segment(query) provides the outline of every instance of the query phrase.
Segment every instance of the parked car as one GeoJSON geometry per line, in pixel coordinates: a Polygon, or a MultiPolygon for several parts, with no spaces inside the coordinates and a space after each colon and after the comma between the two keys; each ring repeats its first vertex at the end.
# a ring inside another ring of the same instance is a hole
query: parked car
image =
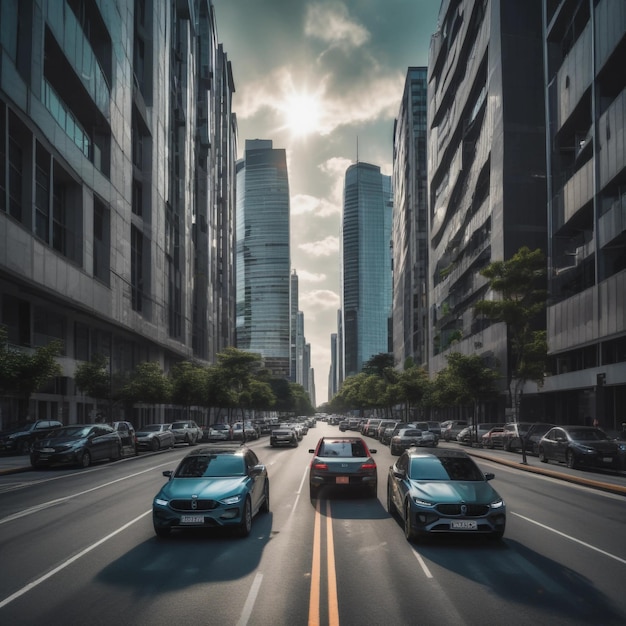
{"type": "Polygon", "coordinates": [[[493,449],[497,447],[503,448],[504,432],[505,434],[504,427],[493,427],[486,433],[482,435],[481,440],[481,446],[485,448],[493,449]]]}
{"type": "Polygon", "coordinates": [[[427,430],[422,431],[416,428],[406,428],[400,430],[397,434],[392,437],[390,443],[390,451],[392,455],[399,455],[403,451],[414,446],[423,446],[434,447],[438,444],[433,433],[427,430]]]}
{"type": "Polygon", "coordinates": [[[360,437],[350,436],[322,437],[315,448],[308,451],[314,455],[310,465],[309,476],[310,498],[316,498],[321,487],[329,485],[350,489],[365,490],[370,497],[376,497],[378,480],[377,465],[371,455],[376,453],[376,449],[369,449],[364,439],[360,437]]]}
{"type": "Polygon", "coordinates": [[[202,431],[195,421],[191,420],[183,420],[179,421],[173,422],[170,427],[175,437],[176,443],[185,443],[190,446],[195,445],[202,439],[202,431]]]}
{"type": "Polygon", "coordinates": [[[133,424],[127,421],[116,421],[109,424],[120,436],[122,443],[123,451],[132,454],[137,454],[136,433],[133,424]]]}
{"type": "Polygon", "coordinates": [[[503,536],[506,524],[506,506],[502,498],[489,483],[495,476],[490,473],[484,474],[470,456],[463,450],[450,448],[428,450],[412,448],[402,453],[394,465],[389,468],[387,484],[387,509],[393,515],[398,515],[403,523],[406,538],[410,541],[423,539],[428,536],[441,533],[487,535],[497,539],[503,536]]]}
{"type": "Polygon", "coordinates": [[[522,446],[522,436],[526,441],[526,452],[538,455],[538,445],[540,440],[555,424],[544,423],[540,422],[533,423],[529,422],[510,422],[505,424],[504,429],[503,446],[504,450],[511,451],[521,450],[522,446]]]}
{"type": "Polygon", "coordinates": [[[226,423],[214,423],[207,428],[204,432],[203,441],[213,442],[224,441],[229,441],[233,439],[232,430],[231,426],[226,423]]]}
{"type": "Polygon", "coordinates": [[[245,424],[242,422],[238,422],[233,424],[232,429],[232,436],[233,440],[240,441],[247,441],[254,440],[259,438],[259,433],[251,422],[246,422],[245,424]]]}
{"type": "Polygon", "coordinates": [[[361,432],[364,436],[375,437],[375,432],[379,425],[382,420],[380,419],[376,419],[370,418],[363,423],[361,432]]]}
{"type": "Polygon", "coordinates": [[[163,471],[168,480],[155,496],[153,502],[153,526],[157,537],[165,537],[174,529],[228,527],[234,527],[242,537],[251,533],[252,518],[259,512],[270,512],[270,485],[266,466],[261,464],[254,451],[244,445],[229,443],[216,443],[194,449],[183,458],[175,471],[163,471]]]}
{"type": "Polygon", "coordinates": [[[402,427],[408,427],[408,424],[404,422],[399,422],[395,421],[383,430],[380,436],[379,440],[382,444],[389,445],[392,436],[398,432],[402,427]]]}
{"type": "Polygon", "coordinates": [[[447,442],[452,441],[456,441],[456,438],[459,432],[468,425],[468,422],[464,420],[448,420],[440,423],[441,433],[441,437],[447,442]]]}
{"type": "Polygon", "coordinates": [[[343,419],[345,420],[342,420],[338,423],[339,429],[342,432],[346,432],[344,431],[348,430],[349,421],[347,419],[343,419]]]}
{"type": "Polygon", "coordinates": [[[625,443],[609,439],[605,432],[596,427],[571,425],[554,427],[547,432],[541,439],[538,446],[538,454],[540,461],[546,463],[551,460],[565,463],[569,468],[586,467],[621,469],[622,459],[626,449],[625,443]]]}
{"type": "Polygon", "coordinates": [[[479,424],[475,424],[467,426],[460,431],[459,432],[456,437],[457,442],[464,445],[472,445],[481,442],[482,436],[495,427],[503,427],[504,423],[483,423],[479,424]]]}
{"type": "Polygon", "coordinates": [[[117,431],[107,424],[76,424],[52,431],[48,436],[33,443],[30,454],[31,465],[37,469],[47,466],[65,464],[78,465],[84,468],[90,466],[93,462],[107,459],[116,460],[120,459],[122,454],[122,441],[117,431]]]}
{"type": "Polygon", "coordinates": [[[272,447],[281,446],[287,446],[298,447],[298,438],[295,430],[291,427],[287,425],[282,425],[271,430],[270,439],[270,444],[272,447]]]}
{"type": "Polygon", "coordinates": [[[437,442],[440,438],[441,434],[441,430],[439,422],[429,421],[424,421],[420,422],[415,422],[415,428],[424,431],[429,431],[433,433],[437,442]]]}
{"type": "Polygon", "coordinates": [[[141,427],[136,433],[137,449],[146,449],[154,451],[174,447],[176,439],[170,428],[170,424],[150,424],[141,427]]]}
{"type": "Polygon", "coordinates": [[[37,420],[33,421],[26,421],[7,429],[0,434],[0,452],[16,452],[20,454],[27,454],[35,440],[43,437],[52,431],[63,426],[61,422],[57,420],[37,420]]]}
{"type": "Polygon", "coordinates": [[[382,442],[382,437],[386,429],[395,425],[397,423],[392,420],[381,420],[381,422],[378,426],[376,430],[375,438],[382,442]]]}

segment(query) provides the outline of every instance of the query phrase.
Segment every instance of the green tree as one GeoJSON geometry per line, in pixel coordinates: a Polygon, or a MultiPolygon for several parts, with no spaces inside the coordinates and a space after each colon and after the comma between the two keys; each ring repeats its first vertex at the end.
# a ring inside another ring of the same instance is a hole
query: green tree
{"type": "Polygon", "coordinates": [[[397,386],[399,400],[404,404],[405,410],[405,417],[409,417],[412,409],[424,405],[426,399],[431,385],[427,371],[422,367],[414,365],[412,359],[408,364],[409,366],[399,374],[397,386]]]}
{"type": "Polygon", "coordinates": [[[103,354],[98,354],[93,357],[91,361],[79,363],[76,368],[74,376],[74,380],[78,389],[86,395],[97,400],[104,400],[109,401],[112,395],[111,378],[107,360],[103,354]]]}
{"type": "Polygon", "coordinates": [[[543,382],[547,358],[547,346],[545,328],[546,291],[545,287],[546,267],[544,254],[538,249],[532,251],[527,247],[521,247],[514,256],[505,261],[494,261],[480,272],[489,280],[490,289],[500,297],[496,300],[484,300],[477,302],[474,308],[476,315],[483,315],[492,321],[505,323],[506,327],[510,350],[509,364],[507,368],[507,385],[510,405],[517,421],[523,387],[527,381],[536,381],[540,386],[543,382]]]}
{"type": "Polygon", "coordinates": [[[206,390],[208,374],[207,368],[188,361],[183,361],[173,366],[171,373],[171,400],[173,403],[184,407],[187,413],[190,406],[207,406],[206,401],[207,397],[206,390]]]}
{"type": "Polygon", "coordinates": [[[137,365],[135,369],[129,374],[128,379],[122,390],[122,396],[127,403],[132,405],[138,402],[142,402],[152,404],[160,404],[168,402],[171,396],[171,384],[168,378],[165,376],[158,363],[154,362],[144,362],[137,365]]]}

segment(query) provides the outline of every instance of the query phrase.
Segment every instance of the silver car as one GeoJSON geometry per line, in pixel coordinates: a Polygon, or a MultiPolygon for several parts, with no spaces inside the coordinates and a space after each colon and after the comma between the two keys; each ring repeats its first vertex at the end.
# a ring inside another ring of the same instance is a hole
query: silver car
{"type": "Polygon", "coordinates": [[[202,439],[202,431],[198,425],[192,420],[185,420],[171,423],[171,430],[174,434],[176,443],[185,443],[191,446],[196,444],[202,439]]]}
{"type": "Polygon", "coordinates": [[[170,424],[150,424],[141,427],[136,433],[137,448],[142,449],[147,449],[153,451],[157,451],[161,449],[172,448],[176,442],[174,433],[170,430],[170,424]]]}

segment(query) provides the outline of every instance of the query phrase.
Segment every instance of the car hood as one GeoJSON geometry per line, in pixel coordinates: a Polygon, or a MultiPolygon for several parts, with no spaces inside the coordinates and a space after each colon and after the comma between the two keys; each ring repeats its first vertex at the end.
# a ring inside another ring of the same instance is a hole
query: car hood
{"type": "Polygon", "coordinates": [[[47,437],[34,442],[34,448],[51,447],[69,445],[82,442],[87,439],[84,437],[47,437]]]}
{"type": "Polygon", "coordinates": [[[618,448],[617,442],[608,440],[602,441],[593,441],[575,440],[573,443],[580,446],[593,449],[599,452],[604,453],[604,452],[609,453],[615,452],[618,448]]]}
{"type": "Polygon", "coordinates": [[[174,478],[164,485],[159,494],[166,499],[186,499],[195,496],[202,499],[209,499],[218,500],[241,491],[249,479],[246,477],[220,477],[218,478],[174,478]]]}
{"type": "Polygon", "coordinates": [[[144,436],[142,437],[148,436],[152,436],[157,434],[160,432],[166,432],[164,431],[136,431],[136,436],[144,436]]]}
{"type": "Polygon", "coordinates": [[[458,502],[487,504],[493,501],[499,497],[496,491],[485,481],[411,481],[411,487],[412,495],[420,499],[440,503],[458,503],[458,502]]]}

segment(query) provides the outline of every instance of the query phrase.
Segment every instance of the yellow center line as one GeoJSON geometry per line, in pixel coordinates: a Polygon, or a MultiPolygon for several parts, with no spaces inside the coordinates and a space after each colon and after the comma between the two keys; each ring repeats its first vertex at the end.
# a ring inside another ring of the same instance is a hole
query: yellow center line
{"type": "Polygon", "coordinates": [[[316,502],[314,526],[313,551],[311,573],[311,581],[308,626],[319,626],[320,602],[320,575],[321,571],[320,562],[321,524],[319,508],[319,497],[316,502]]]}
{"type": "Polygon", "coordinates": [[[335,565],[334,546],[332,527],[332,519],[330,501],[327,504],[327,565],[328,591],[328,602],[329,626],[339,626],[338,603],[335,565]]]}

